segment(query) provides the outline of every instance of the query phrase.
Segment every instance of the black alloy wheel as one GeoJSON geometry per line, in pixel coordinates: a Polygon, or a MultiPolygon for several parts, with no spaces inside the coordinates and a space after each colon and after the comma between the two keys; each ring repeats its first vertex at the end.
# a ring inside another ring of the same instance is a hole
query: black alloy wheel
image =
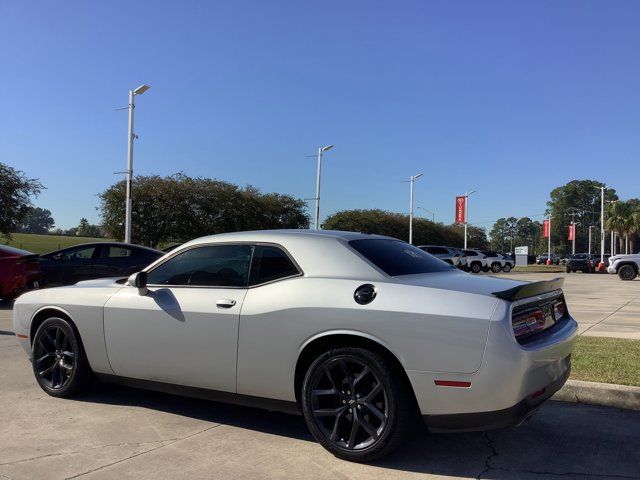
{"type": "Polygon", "coordinates": [[[620,279],[627,281],[633,280],[637,276],[637,272],[632,265],[622,265],[618,270],[618,275],[620,279]]]}
{"type": "Polygon", "coordinates": [[[90,381],[91,373],[84,351],[73,328],[66,319],[58,318],[49,318],[42,323],[34,336],[32,350],[32,362],[34,373],[39,384],[44,391],[53,396],[64,397],[73,395],[86,387],[90,381]]]}
{"type": "Polygon", "coordinates": [[[409,428],[408,421],[411,403],[405,387],[378,355],[363,349],[355,348],[341,348],[323,354],[310,367],[304,379],[302,402],[304,416],[313,435],[325,448],[338,457],[354,461],[370,461],[385,455],[398,446],[409,428]]]}
{"type": "Polygon", "coordinates": [[[471,264],[471,272],[477,274],[482,270],[482,266],[479,262],[475,262],[471,264]]]}
{"type": "Polygon", "coordinates": [[[497,263],[493,263],[491,267],[491,271],[494,273],[499,273],[501,270],[501,266],[500,264],[496,262],[497,263]]]}

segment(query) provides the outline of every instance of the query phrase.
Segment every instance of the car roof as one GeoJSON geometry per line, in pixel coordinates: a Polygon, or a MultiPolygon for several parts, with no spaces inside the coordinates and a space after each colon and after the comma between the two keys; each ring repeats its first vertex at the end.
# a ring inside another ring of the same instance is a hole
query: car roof
{"type": "Polygon", "coordinates": [[[233,232],[217,234],[202,237],[189,241],[183,245],[192,245],[201,243],[237,241],[252,242],[275,242],[282,241],[295,237],[307,237],[311,238],[316,237],[329,237],[340,238],[347,241],[362,239],[385,239],[402,241],[396,238],[378,235],[348,231],[328,230],[302,229],[283,229],[279,230],[264,230],[233,232]]]}
{"type": "Polygon", "coordinates": [[[112,242],[107,241],[103,242],[92,242],[73,245],[57,250],[47,253],[47,255],[75,248],[91,247],[104,246],[113,246],[118,247],[129,248],[146,251],[149,253],[158,253],[163,254],[164,252],[148,247],[139,245],[126,243],[122,242],[112,242]]]}
{"type": "Polygon", "coordinates": [[[34,255],[33,253],[28,251],[13,247],[6,245],[0,245],[0,251],[7,256],[15,256],[34,255]]]}

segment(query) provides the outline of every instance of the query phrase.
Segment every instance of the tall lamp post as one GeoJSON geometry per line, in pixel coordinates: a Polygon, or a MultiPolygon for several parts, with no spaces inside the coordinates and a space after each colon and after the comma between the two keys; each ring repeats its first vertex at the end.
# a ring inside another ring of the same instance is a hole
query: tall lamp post
{"type": "Polygon", "coordinates": [[[144,84],[129,92],[129,104],[128,108],[129,112],[128,133],[128,149],[127,160],[126,181],[126,202],[125,225],[125,243],[131,243],[131,223],[132,201],[131,191],[133,171],[133,141],[135,137],[133,132],[134,124],[134,113],[135,105],[134,100],[136,95],[141,95],[151,87],[144,84]]]}
{"type": "Polygon", "coordinates": [[[317,161],[317,180],[316,187],[315,208],[314,227],[316,230],[319,229],[320,196],[321,174],[322,161],[323,153],[333,148],[333,145],[327,145],[329,146],[320,147],[318,148],[317,161]]]}
{"type": "Polygon", "coordinates": [[[414,200],[413,202],[414,192],[414,186],[415,180],[423,176],[423,172],[410,177],[410,197],[409,220],[409,243],[412,244],[413,236],[413,209],[414,200]]]}
{"type": "Polygon", "coordinates": [[[601,257],[598,269],[602,270],[604,266],[604,258],[605,240],[604,217],[604,194],[605,186],[601,186],[601,227],[600,231],[601,243],[600,251],[601,249],[601,257]]]}
{"type": "Polygon", "coordinates": [[[476,189],[471,191],[465,193],[465,212],[464,233],[464,248],[466,251],[467,247],[467,243],[468,215],[468,210],[469,196],[474,193],[476,193],[476,189]]]}

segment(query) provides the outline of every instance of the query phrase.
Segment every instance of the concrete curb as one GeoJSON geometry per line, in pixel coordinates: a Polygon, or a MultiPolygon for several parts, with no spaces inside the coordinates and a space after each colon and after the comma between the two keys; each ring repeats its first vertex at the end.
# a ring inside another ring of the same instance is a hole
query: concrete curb
{"type": "Polygon", "coordinates": [[[602,383],[573,380],[568,380],[561,390],[560,390],[551,398],[554,400],[606,406],[640,411],[640,387],[636,387],[613,384],[602,383]]]}

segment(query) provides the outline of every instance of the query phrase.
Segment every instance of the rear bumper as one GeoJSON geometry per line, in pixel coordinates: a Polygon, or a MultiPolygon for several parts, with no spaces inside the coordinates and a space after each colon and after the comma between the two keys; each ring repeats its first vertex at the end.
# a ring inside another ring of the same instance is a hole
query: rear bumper
{"type": "Polygon", "coordinates": [[[569,317],[554,327],[546,330],[524,345],[515,341],[510,321],[510,308],[507,302],[500,302],[495,316],[496,320],[492,321],[481,366],[476,372],[468,374],[407,370],[407,375],[413,388],[421,413],[434,429],[461,430],[476,430],[517,424],[535,408],[564,384],[570,372],[570,358],[577,336],[577,324],[573,318],[569,317]],[[464,385],[444,385],[442,381],[460,383],[464,385]]]}
{"type": "Polygon", "coordinates": [[[564,374],[534,394],[530,395],[511,407],[495,411],[440,415],[423,415],[423,419],[430,430],[434,432],[461,432],[498,429],[522,424],[536,413],[540,405],[552,396],[564,385],[570,374],[570,367],[564,374]]]}

